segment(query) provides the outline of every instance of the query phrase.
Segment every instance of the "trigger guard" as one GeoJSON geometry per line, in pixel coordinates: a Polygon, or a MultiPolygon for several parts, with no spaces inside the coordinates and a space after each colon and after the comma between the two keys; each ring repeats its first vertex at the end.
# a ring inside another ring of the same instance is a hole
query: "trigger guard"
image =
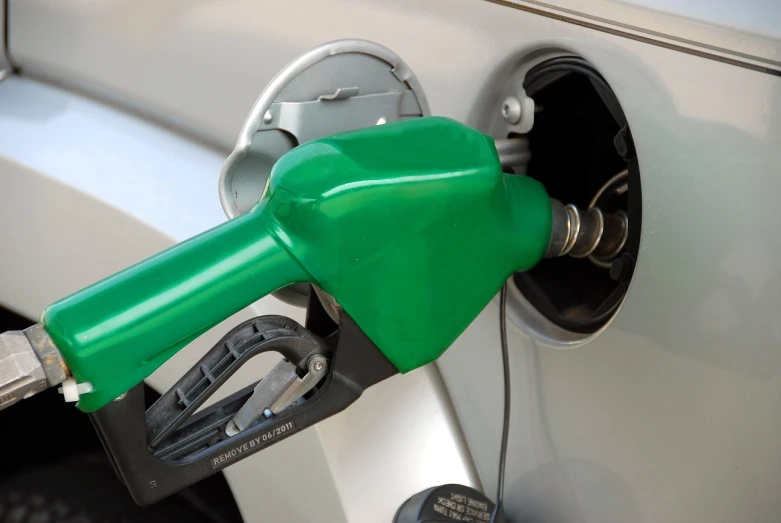
{"type": "Polygon", "coordinates": [[[164,394],[145,412],[149,446],[153,449],[182,424],[242,366],[256,355],[269,352],[277,352],[299,368],[306,369],[306,362],[311,354],[330,355],[330,350],[326,343],[292,319],[281,316],[264,316],[246,321],[231,330],[164,394]]]}

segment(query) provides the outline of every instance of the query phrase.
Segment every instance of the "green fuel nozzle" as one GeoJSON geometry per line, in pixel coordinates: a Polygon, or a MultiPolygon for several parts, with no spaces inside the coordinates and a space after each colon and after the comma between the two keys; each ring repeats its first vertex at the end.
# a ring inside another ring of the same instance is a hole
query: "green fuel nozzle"
{"type": "Polygon", "coordinates": [[[462,332],[514,271],[529,269],[543,257],[551,238],[552,203],[542,185],[530,178],[503,174],[492,138],[461,124],[445,118],[423,118],[341,134],[309,142],[284,155],[273,168],[261,200],[251,211],[173,247],[47,307],[40,321],[62,354],[77,382],[91,382],[93,391],[81,396],[78,407],[87,413],[102,407],[141,381],[188,343],[221,321],[269,293],[292,283],[311,282],[332,296],[401,373],[435,360],[462,332]]]}
{"type": "Polygon", "coordinates": [[[438,358],[479,313],[513,272],[530,269],[544,257],[589,247],[572,225],[582,218],[549,197],[541,184],[531,178],[503,173],[492,138],[450,119],[430,117],[373,127],[311,141],[287,153],[275,165],[260,201],[251,211],[188,240],[48,306],[40,322],[77,382],[91,384],[91,391],[81,396],[77,407],[86,412],[96,411],[135,386],[191,341],[221,321],[269,293],[293,283],[310,282],[330,295],[399,372],[407,372],[438,358]]]}
{"type": "Polygon", "coordinates": [[[369,387],[399,372],[407,372],[437,359],[480,312],[513,272],[530,269],[544,257],[568,255],[606,261],[620,252],[627,235],[626,216],[604,214],[596,208],[583,211],[549,198],[541,184],[528,177],[504,173],[492,138],[445,118],[421,118],[312,140],[287,153],[274,166],[261,199],[252,210],[46,307],[38,326],[0,335],[0,409],[46,388],[62,384],[62,392],[89,415],[116,471],[138,504],[150,504],[345,409],[369,387]],[[154,370],[205,331],[260,298],[289,284],[311,282],[305,327],[283,316],[261,316],[236,325],[147,410],[142,383],[154,370]],[[248,360],[267,351],[283,355],[271,372],[253,384],[207,407],[206,402],[248,360]]]}

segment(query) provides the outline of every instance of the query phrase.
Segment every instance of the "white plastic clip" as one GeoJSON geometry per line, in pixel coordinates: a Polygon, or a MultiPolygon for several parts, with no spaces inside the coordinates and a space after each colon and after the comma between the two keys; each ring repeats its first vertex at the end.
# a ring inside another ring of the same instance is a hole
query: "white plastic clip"
{"type": "Polygon", "coordinates": [[[78,402],[80,395],[91,392],[95,389],[90,382],[78,383],[72,378],[68,378],[62,383],[62,387],[58,388],[58,392],[64,395],[64,400],[67,402],[78,402]]]}

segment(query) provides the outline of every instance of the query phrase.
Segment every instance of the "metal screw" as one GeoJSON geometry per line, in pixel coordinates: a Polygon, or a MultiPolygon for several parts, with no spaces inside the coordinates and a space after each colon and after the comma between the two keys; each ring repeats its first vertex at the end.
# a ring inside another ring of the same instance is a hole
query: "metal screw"
{"type": "Polygon", "coordinates": [[[314,362],[313,367],[315,371],[321,371],[324,367],[324,363],[320,360],[319,359],[314,362]]]}
{"type": "Polygon", "coordinates": [[[502,108],[502,115],[506,122],[512,125],[518,124],[520,122],[522,114],[522,109],[521,102],[516,97],[510,96],[503,101],[502,108]]]}

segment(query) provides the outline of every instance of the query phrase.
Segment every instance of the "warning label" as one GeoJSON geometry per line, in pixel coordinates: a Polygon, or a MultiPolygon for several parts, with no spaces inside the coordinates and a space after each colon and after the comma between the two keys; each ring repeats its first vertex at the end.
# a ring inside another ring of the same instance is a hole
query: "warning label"
{"type": "Polygon", "coordinates": [[[457,521],[470,522],[476,523],[489,521],[491,516],[488,503],[457,493],[451,492],[449,497],[443,496],[438,496],[435,501],[433,506],[433,510],[438,513],[457,521]]]}

